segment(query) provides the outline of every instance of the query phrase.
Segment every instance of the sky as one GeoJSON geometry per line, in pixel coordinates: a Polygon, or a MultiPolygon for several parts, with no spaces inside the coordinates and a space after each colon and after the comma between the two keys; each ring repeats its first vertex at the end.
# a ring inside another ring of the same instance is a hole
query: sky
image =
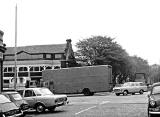
{"type": "Polygon", "coordinates": [[[72,39],[73,49],[76,51],[75,44],[81,40],[94,36],[105,36],[115,38],[115,41],[123,47],[129,54],[131,56],[135,55],[144,59],[147,60],[150,65],[155,64],[160,64],[160,56],[159,52],[160,48],[160,11],[160,0],[0,0],[0,30],[4,31],[3,41],[7,47],[11,47],[15,46],[15,9],[16,3],[18,8],[17,17],[17,46],[39,45],[50,44],[59,44],[66,43],[66,39],[72,39]]]}

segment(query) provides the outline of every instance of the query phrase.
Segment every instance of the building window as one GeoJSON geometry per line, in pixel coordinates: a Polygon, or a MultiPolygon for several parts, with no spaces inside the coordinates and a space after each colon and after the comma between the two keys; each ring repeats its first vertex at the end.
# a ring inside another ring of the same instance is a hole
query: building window
{"type": "Polygon", "coordinates": [[[28,71],[27,67],[19,67],[19,71],[23,72],[24,71],[28,71]]]}
{"type": "Polygon", "coordinates": [[[52,57],[51,54],[46,54],[46,58],[52,59],[50,58],[52,57]]]}
{"type": "Polygon", "coordinates": [[[30,67],[30,71],[34,72],[35,71],[42,71],[44,69],[43,66],[37,66],[33,67],[30,67]]]}
{"type": "Polygon", "coordinates": [[[42,66],[40,66],[40,71],[43,71],[44,69],[44,67],[42,66]]]}
{"type": "Polygon", "coordinates": [[[39,67],[34,67],[34,71],[39,71],[39,67]]]}
{"type": "Polygon", "coordinates": [[[7,72],[7,67],[4,67],[4,68],[3,72],[7,72]]]}
{"type": "Polygon", "coordinates": [[[52,69],[52,67],[50,66],[46,66],[46,69],[52,69]]]}
{"type": "Polygon", "coordinates": [[[55,54],[55,59],[61,59],[62,58],[62,54],[55,54]]]}

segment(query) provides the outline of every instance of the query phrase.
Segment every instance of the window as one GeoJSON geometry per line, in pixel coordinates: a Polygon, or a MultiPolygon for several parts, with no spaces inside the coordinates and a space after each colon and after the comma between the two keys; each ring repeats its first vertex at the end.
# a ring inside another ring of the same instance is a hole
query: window
{"type": "Polygon", "coordinates": [[[60,54],[55,54],[55,59],[61,59],[62,57],[62,55],[60,54]]]}
{"type": "Polygon", "coordinates": [[[43,71],[44,69],[44,67],[42,66],[40,66],[40,71],[43,71]]]}
{"type": "Polygon", "coordinates": [[[3,80],[4,83],[9,83],[9,80],[3,80]]]}
{"type": "Polygon", "coordinates": [[[7,72],[7,67],[4,67],[4,70],[2,71],[7,72]]]}
{"type": "Polygon", "coordinates": [[[32,68],[31,66],[30,71],[33,71],[33,67],[32,68]]]}
{"type": "Polygon", "coordinates": [[[22,97],[23,95],[23,90],[19,90],[17,91],[22,97]]]}
{"type": "Polygon", "coordinates": [[[46,69],[52,69],[52,67],[50,66],[46,66],[46,69]]]}
{"type": "Polygon", "coordinates": [[[39,67],[35,67],[34,69],[35,71],[39,71],[39,67]]]}
{"type": "Polygon", "coordinates": [[[30,71],[41,71],[39,70],[44,69],[38,66],[34,66],[36,67],[30,67],[30,71]]]}
{"type": "Polygon", "coordinates": [[[13,72],[13,71],[12,67],[8,67],[8,72],[13,72]]]}
{"type": "Polygon", "coordinates": [[[21,67],[20,66],[19,71],[27,71],[28,70],[27,67],[21,67]]]}
{"type": "Polygon", "coordinates": [[[25,93],[24,97],[29,97],[36,96],[34,92],[32,91],[34,90],[26,90],[25,93]]]}
{"type": "Polygon", "coordinates": [[[46,54],[46,58],[51,58],[52,57],[51,54],[46,54]]]}

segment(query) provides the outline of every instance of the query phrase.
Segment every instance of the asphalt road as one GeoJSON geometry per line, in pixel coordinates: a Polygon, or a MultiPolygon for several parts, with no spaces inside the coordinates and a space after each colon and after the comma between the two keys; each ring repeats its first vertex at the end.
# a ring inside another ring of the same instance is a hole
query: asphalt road
{"type": "Polygon", "coordinates": [[[48,112],[50,111],[41,114],[37,114],[34,112],[30,112],[25,116],[28,117],[147,117],[147,93],[145,93],[142,95],[138,94],[134,95],[122,96],[115,96],[114,94],[110,93],[102,92],[104,93],[98,93],[93,96],[89,96],[75,95],[71,97],[68,97],[69,101],[69,104],[65,106],[56,108],[55,112],[48,112]]]}

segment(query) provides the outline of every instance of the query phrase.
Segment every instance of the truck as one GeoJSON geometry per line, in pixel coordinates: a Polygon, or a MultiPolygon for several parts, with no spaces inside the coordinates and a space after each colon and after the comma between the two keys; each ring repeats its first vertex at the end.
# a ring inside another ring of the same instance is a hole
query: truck
{"type": "Polygon", "coordinates": [[[44,86],[48,88],[55,93],[62,93],[69,94],[82,93],[86,96],[88,95],[92,95],[97,92],[101,92],[110,91],[110,90],[112,86],[112,66],[108,65],[100,65],[96,66],[91,66],[77,67],[63,68],[59,69],[47,70],[42,71],[42,77],[44,86]]]}

